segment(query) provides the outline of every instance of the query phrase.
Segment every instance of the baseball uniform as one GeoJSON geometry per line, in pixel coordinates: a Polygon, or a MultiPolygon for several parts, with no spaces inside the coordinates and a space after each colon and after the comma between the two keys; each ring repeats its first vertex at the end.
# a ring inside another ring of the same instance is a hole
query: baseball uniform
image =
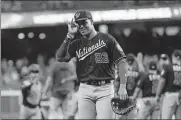
{"type": "Polygon", "coordinates": [[[160,74],[158,73],[154,74],[150,73],[145,73],[138,82],[137,87],[139,87],[142,91],[142,95],[143,95],[141,100],[140,103],[141,104],[139,110],[138,115],[138,119],[145,119],[149,117],[149,115],[151,119],[157,119],[159,116],[159,107],[157,102],[155,98],[156,91],[158,84],[158,82],[160,78],[160,74]]]}
{"type": "Polygon", "coordinates": [[[175,114],[177,118],[181,118],[181,104],[178,102],[179,92],[181,89],[181,65],[173,64],[169,64],[171,65],[165,65],[163,71],[161,72],[162,78],[163,76],[166,81],[165,80],[165,85],[163,90],[165,93],[165,95],[163,99],[162,112],[161,117],[162,115],[162,119],[171,119],[173,115],[174,114],[175,114]]]}
{"type": "MultiPolygon", "coordinates": [[[[83,37],[79,39],[73,41],[69,40],[68,48],[67,52],[65,56],[59,53],[57,56],[59,56],[57,60],[62,61],[69,61],[72,57],[76,57],[77,58],[76,65],[76,70],[78,79],[80,82],[79,92],[78,107],[79,118],[82,119],[88,118],[91,119],[100,118],[111,119],[113,115],[113,110],[112,112],[110,101],[114,94],[113,80],[115,79],[115,64],[117,64],[121,59],[125,59],[125,55],[122,49],[115,39],[110,35],[109,34],[97,33],[97,35],[96,36],[89,40],[87,38],[83,37]],[[60,57],[60,56],[64,56],[65,57],[60,57]]],[[[61,47],[66,45],[61,45],[60,49],[59,51],[61,51],[65,49],[61,47]]],[[[62,43],[65,44],[67,43],[62,43]]]]}
{"type": "Polygon", "coordinates": [[[32,83],[28,80],[24,80],[22,86],[22,99],[23,97],[22,102],[23,102],[20,108],[20,119],[41,119],[42,117],[41,110],[40,112],[40,107],[41,91],[42,87],[40,82],[39,82],[35,84],[32,83]]]}

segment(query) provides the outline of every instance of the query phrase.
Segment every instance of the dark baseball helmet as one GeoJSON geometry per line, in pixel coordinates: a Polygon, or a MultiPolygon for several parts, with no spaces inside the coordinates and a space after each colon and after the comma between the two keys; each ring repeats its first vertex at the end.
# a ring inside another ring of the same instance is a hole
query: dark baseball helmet
{"type": "Polygon", "coordinates": [[[40,71],[40,66],[37,64],[33,64],[29,66],[29,72],[32,73],[39,73],[40,71]]]}
{"type": "Polygon", "coordinates": [[[153,60],[151,60],[149,64],[149,70],[157,70],[157,62],[153,60]]]}
{"type": "Polygon", "coordinates": [[[135,56],[132,54],[128,54],[127,57],[127,61],[129,65],[132,65],[135,60],[135,56]]]}

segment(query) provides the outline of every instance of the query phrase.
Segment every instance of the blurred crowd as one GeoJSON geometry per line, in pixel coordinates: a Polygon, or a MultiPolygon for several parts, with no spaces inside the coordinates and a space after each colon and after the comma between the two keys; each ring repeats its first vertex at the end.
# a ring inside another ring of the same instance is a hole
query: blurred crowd
{"type": "MultiPolygon", "coordinates": [[[[1,76],[2,82],[2,89],[20,89],[20,85],[23,78],[25,76],[28,74],[28,66],[30,66],[29,60],[25,57],[23,58],[15,60],[17,61],[9,60],[5,59],[7,58],[3,58],[1,64],[1,72],[2,78],[1,76]]],[[[48,64],[45,64],[45,58],[44,56],[40,54],[37,58],[37,62],[40,66],[41,70],[41,77],[42,77],[41,81],[44,86],[46,79],[46,78],[50,69],[49,69],[52,64],[54,63],[55,59],[53,57],[48,59],[48,64]]]]}
{"type": "MultiPolygon", "coordinates": [[[[20,89],[20,85],[24,76],[26,76],[28,73],[28,66],[30,66],[29,60],[25,57],[23,58],[15,60],[17,61],[9,60],[5,59],[7,58],[3,58],[1,64],[1,72],[2,78],[1,76],[2,82],[2,89],[20,89]]],[[[41,73],[42,81],[41,81],[43,85],[45,84],[48,74],[49,73],[51,69],[50,70],[51,64],[52,66],[55,61],[55,58],[53,57],[49,58],[47,64],[45,64],[46,59],[43,55],[39,54],[37,57],[37,63],[40,67],[41,69],[41,73]]],[[[147,55],[147,54],[143,56],[142,53],[139,53],[136,56],[138,61],[143,63],[143,66],[145,66],[145,69],[150,60],[154,59],[154,60],[158,62],[159,60],[159,56],[157,55],[151,55],[153,56],[147,55]],[[141,56],[139,55],[141,54],[141,56]]]]}

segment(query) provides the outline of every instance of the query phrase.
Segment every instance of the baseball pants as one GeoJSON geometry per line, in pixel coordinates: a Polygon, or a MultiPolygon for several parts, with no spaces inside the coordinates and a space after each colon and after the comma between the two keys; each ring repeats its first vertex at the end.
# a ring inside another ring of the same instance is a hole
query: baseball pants
{"type": "Polygon", "coordinates": [[[175,119],[181,119],[181,104],[178,102],[179,92],[166,92],[164,97],[163,100],[162,110],[161,117],[163,119],[171,119],[174,114],[175,114],[175,119]]]}
{"type": "Polygon", "coordinates": [[[111,106],[111,99],[114,95],[114,90],[113,83],[106,84],[101,86],[94,86],[81,83],[79,88],[78,109],[78,113],[79,119],[113,119],[114,114],[113,113],[111,106]]]}
{"type": "Polygon", "coordinates": [[[146,118],[150,117],[150,119],[158,119],[160,115],[160,109],[158,103],[155,98],[156,97],[146,97],[141,99],[140,100],[138,114],[137,118],[140,119],[148,119],[146,118]]]}
{"type": "Polygon", "coordinates": [[[60,91],[54,91],[53,90],[52,95],[50,98],[49,114],[49,117],[47,118],[52,119],[58,119],[56,118],[62,119],[64,116],[62,108],[62,106],[66,97],[66,94],[64,94],[60,91]]]}

